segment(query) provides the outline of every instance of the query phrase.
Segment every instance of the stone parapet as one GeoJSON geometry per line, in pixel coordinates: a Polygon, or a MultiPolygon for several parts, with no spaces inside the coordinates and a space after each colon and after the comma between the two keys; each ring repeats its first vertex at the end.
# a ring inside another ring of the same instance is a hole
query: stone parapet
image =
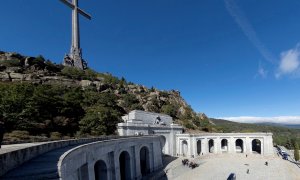
{"type": "Polygon", "coordinates": [[[107,136],[109,137],[88,138],[82,139],[75,139],[67,140],[55,141],[39,143],[32,143],[32,146],[25,146],[23,149],[21,146],[18,148],[10,151],[6,151],[2,154],[0,148],[0,176],[4,175],[4,174],[13,169],[19,166],[25,162],[28,161],[33,158],[50,151],[56,149],[72,145],[81,144],[113,138],[112,136],[107,136]]]}

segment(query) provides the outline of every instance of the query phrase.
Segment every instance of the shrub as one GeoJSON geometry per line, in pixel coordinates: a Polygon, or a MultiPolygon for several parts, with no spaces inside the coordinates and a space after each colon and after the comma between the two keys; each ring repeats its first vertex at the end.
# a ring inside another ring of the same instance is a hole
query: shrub
{"type": "Polygon", "coordinates": [[[21,66],[21,64],[20,60],[15,59],[13,60],[4,60],[0,61],[0,65],[7,67],[16,67],[21,66]]]}
{"type": "Polygon", "coordinates": [[[169,105],[163,105],[161,109],[161,112],[165,114],[169,115],[174,118],[175,118],[177,114],[177,109],[179,109],[175,106],[171,104],[167,104],[169,105]]]}
{"type": "Polygon", "coordinates": [[[127,111],[134,110],[134,108],[138,107],[139,101],[135,96],[136,95],[130,94],[125,94],[121,97],[124,97],[122,98],[123,100],[122,105],[127,111]]]}
{"type": "Polygon", "coordinates": [[[84,72],[84,77],[82,78],[90,80],[94,80],[100,75],[98,73],[91,69],[86,69],[84,72]]]}
{"type": "Polygon", "coordinates": [[[69,77],[69,78],[81,80],[84,75],[84,71],[83,71],[80,69],[73,67],[64,67],[62,70],[62,75],[69,77]]]}
{"type": "Polygon", "coordinates": [[[186,121],[185,120],[184,125],[187,129],[193,129],[194,131],[195,128],[191,122],[190,121],[186,121]]]}
{"type": "Polygon", "coordinates": [[[27,131],[16,130],[12,131],[12,132],[8,134],[8,138],[12,141],[17,141],[28,140],[30,139],[29,132],[27,131]]]}
{"type": "Polygon", "coordinates": [[[55,64],[48,60],[45,62],[46,68],[47,70],[51,72],[59,72],[64,68],[60,65],[55,64]]]}
{"type": "Polygon", "coordinates": [[[62,134],[58,132],[51,132],[50,134],[50,138],[53,140],[60,140],[62,138],[62,134]]]}

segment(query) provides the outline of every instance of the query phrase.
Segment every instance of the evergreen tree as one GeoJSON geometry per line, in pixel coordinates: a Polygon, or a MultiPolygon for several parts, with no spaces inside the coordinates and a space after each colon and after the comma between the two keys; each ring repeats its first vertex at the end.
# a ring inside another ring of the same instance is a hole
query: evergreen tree
{"type": "Polygon", "coordinates": [[[299,161],[299,147],[297,141],[294,145],[294,157],[296,161],[299,161]]]}

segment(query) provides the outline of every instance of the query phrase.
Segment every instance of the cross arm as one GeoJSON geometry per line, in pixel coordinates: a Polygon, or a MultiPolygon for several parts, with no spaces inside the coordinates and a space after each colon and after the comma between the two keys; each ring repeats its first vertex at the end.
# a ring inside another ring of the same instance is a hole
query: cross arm
{"type": "Polygon", "coordinates": [[[79,13],[88,19],[91,20],[91,16],[90,15],[79,8],[77,8],[79,13]]]}
{"type": "MultiPolygon", "coordinates": [[[[72,9],[75,9],[76,7],[76,6],[72,4],[72,3],[67,0],[60,0],[61,2],[68,6],[72,9]]],[[[87,13],[85,12],[81,9],[77,7],[78,12],[85,17],[90,20],[91,20],[91,16],[87,13]]]]}
{"type": "Polygon", "coordinates": [[[61,2],[73,9],[75,8],[75,6],[67,0],[60,0],[61,2]]]}

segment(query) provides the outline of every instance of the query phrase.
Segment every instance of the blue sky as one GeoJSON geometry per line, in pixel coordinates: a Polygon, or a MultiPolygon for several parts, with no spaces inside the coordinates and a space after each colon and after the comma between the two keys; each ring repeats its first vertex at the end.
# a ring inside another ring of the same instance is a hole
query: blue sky
{"type": "MultiPolygon", "coordinates": [[[[109,72],[119,77],[124,76],[127,80],[150,87],[154,86],[163,90],[177,89],[195,111],[206,113],[209,117],[238,117],[243,116],[268,117],[287,116],[295,118],[299,116],[300,100],[300,44],[300,10],[300,1],[294,0],[255,0],[249,1],[231,0],[109,0],[85,1],[79,0],[80,6],[93,16],[92,22],[80,17],[81,29],[81,43],[84,58],[88,61],[90,67],[101,72],[109,72]]],[[[6,51],[13,51],[32,56],[41,55],[60,64],[65,53],[69,52],[71,33],[71,10],[58,0],[2,0],[1,7],[0,49],[6,51]]]]}

